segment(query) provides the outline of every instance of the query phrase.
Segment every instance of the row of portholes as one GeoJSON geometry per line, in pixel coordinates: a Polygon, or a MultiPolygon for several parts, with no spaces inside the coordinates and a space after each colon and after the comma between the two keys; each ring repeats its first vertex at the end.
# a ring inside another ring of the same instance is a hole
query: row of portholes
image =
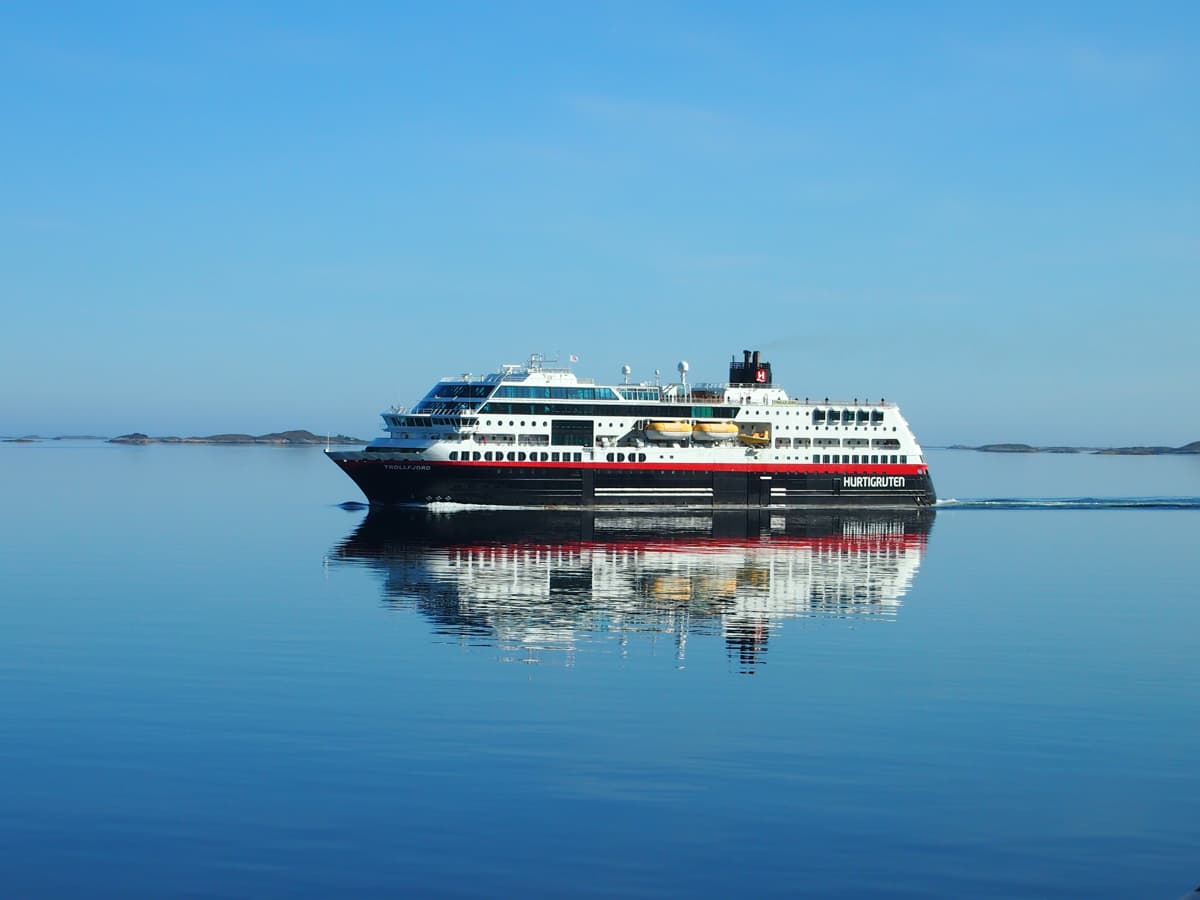
{"type": "MultiPolygon", "coordinates": [[[[513,420],[508,420],[507,425],[511,427],[521,426],[525,427],[528,423],[524,420],[517,421],[513,420]]],[[[616,423],[611,423],[595,422],[594,424],[599,427],[616,427],[616,423]]],[[[818,426],[818,430],[823,427],[827,430],[837,430],[839,426],[818,426]]],[[[538,421],[528,421],[529,427],[537,427],[538,421]]],[[[495,424],[498,426],[504,426],[504,420],[496,420],[495,424]]],[[[485,420],[483,424],[490,427],[493,423],[492,420],[485,420]]],[[[544,421],[540,424],[544,428],[549,428],[549,423],[544,421]]],[[[778,428],[785,429],[789,429],[793,426],[787,425],[782,425],[778,428]]],[[[803,430],[810,430],[813,426],[806,425],[803,430]]],[[[877,431],[879,427],[875,426],[870,430],[877,431]]],[[[893,426],[891,430],[896,431],[896,426],[893,426]]],[[[860,429],[856,426],[853,430],[857,431],[860,429]]],[[[795,428],[799,430],[799,424],[795,428]]],[[[863,427],[864,432],[867,427],[863,427]]]]}
{"type": "Polygon", "coordinates": [[[499,461],[522,462],[526,461],[537,462],[582,462],[582,452],[535,452],[513,451],[450,451],[449,456],[449,461],[499,461]]]}
{"type": "MultiPolygon", "coordinates": [[[[835,430],[839,430],[840,426],[818,426],[814,429],[813,426],[805,425],[803,430],[826,430],[824,431],[835,430]]],[[[776,428],[780,430],[790,430],[794,426],[786,425],[777,425],[776,428]]],[[[878,431],[879,427],[872,427],[871,431],[878,431]]],[[[896,432],[897,428],[894,425],[891,430],[896,432]]],[[[858,431],[859,427],[855,426],[852,430],[858,431]]],[[[800,426],[796,425],[795,430],[800,430],[800,426]]],[[[867,429],[865,426],[861,429],[865,432],[867,429]]],[[[850,427],[847,427],[846,431],[850,431],[850,427]]]]}
{"type": "MultiPolygon", "coordinates": [[[[618,427],[618,423],[610,422],[606,423],[597,421],[592,423],[598,427],[607,427],[611,428],[618,427]]],[[[514,427],[518,424],[523,427],[527,425],[526,420],[515,421],[510,419],[507,423],[508,426],[514,427]]],[[[493,421],[489,419],[482,422],[485,426],[493,426],[493,421]]],[[[532,420],[527,423],[531,427],[537,427],[538,423],[536,420],[532,420]]],[[[497,426],[504,426],[504,420],[496,420],[494,424],[497,426]]],[[[544,420],[540,425],[544,428],[548,428],[550,423],[544,420]]]]}

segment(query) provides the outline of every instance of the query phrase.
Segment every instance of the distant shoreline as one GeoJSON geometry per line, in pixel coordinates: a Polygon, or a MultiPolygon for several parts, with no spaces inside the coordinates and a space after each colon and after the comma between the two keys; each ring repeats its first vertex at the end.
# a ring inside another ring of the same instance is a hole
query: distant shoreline
{"type": "MultiPolygon", "coordinates": [[[[266,445],[272,446],[351,445],[366,445],[369,441],[343,434],[323,436],[304,430],[290,430],[259,435],[232,433],[185,437],[171,436],[152,436],[139,432],[130,433],[111,438],[94,435],[65,435],[50,437],[35,435],[0,438],[2,443],[33,443],[49,441],[96,440],[125,445],[181,444],[266,445]]],[[[1200,440],[1178,447],[1141,445],[1121,447],[1039,446],[1022,443],[992,443],[980,445],[955,444],[931,449],[961,450],[992,453],[1028,454],[1039,453],[1141,456],[1178,455],[1200,455],[1200,440]]]]}
{"type": "Polygon", "coordinates": [[[126,434],[111,438],[93,435],[66,435],[54,437],[42,437],[37,435],[3,438],[4,443],[34,443],[46,441],[81,440],[98,440],[116,444],[135,445],[164,444],[213,444],[236,445],[303,446],[332,444],[345,445],[365,445],[368,441],[345,435],[318,435],[306,430],[291,430],[259,435],[232,433],[188,437],[166,436],[152,436],[138,432],[126,434]]]}
{"type": "Polygon", "coordinates": [[[1154,446],[1102,447],[1052,446],[1035,446],[1022,443],[997,443],[974,446],[955,444],[943,449],[998,453],[1044,453],[1141,456],[1174,455],[1200,455],[1200,440],[1178,447],[1154,446]]]}

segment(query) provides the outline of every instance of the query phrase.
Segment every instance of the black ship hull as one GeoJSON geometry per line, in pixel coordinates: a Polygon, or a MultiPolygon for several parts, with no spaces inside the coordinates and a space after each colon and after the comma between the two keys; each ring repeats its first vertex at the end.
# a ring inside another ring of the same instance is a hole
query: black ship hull
{"type": "Polygon", "coordinates": [[[667,507],[695,509],[889,506],[898,507],[931,506],[937,498],[925,466],[875,466],[695,465],[670,468],[652,465],[464,463],[406,460],[384,457],[368,451],[328,452],[329,457],[353,479],[373,506],[422,506],[438,503],[520,507],[524,506],[603,509],[667,507]]]}

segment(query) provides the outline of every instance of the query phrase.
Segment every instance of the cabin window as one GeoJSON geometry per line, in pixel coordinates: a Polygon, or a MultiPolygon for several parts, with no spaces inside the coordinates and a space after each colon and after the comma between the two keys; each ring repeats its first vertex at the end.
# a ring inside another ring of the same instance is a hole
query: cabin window
{"type": "Polygon", "coordinates": [[[625,454],[623,453],[618,453],[617,456],[617,461],[620,462],[624,462],[625,460],[625,454]]]}
{"type": "Polygon", "coordinates": [[[551,452],[551,462],[559,462],[561,456],[560,452],[551,452]]]}
{"type": "Polygon", "coordinates": [[[507,461],[516,461],[516,453],[510,450],[507,454],[507,461]]]}
{"type": "Polygon", "coordinates": [[[878,455],[872,454],[871,457],[871,463],[873,464],[877,464],[879,463],[879,459],[878,455]]]}
{"type": "Polygon", "coordinates": [[[572,461],[577,462],[582,462],[582,453],[578,452],[574,452],[572,456],[574,457],[572,461]]]}
{"type": "Polygon", "coordinates": [[[609,453],[607,454],[606,455],[606,461],[611,462],[613,462],[615,458],[613,453],[609,453]]]}
{"type": "Polygon", "coordinates": [[[481,459],[481,453],[478,451],[473,451],[472,456],[473,461],[477,461],[481,459]]]}
{"type": "Polygon", "coordinates": [[[639,453],[638,456],[638,461],[641,462],[645,462],[647,457],[645,453],[639,453]]]}
{"type": "Polygon", "coordinates": [[[899,461],[902,465],[903,464],[907,462],[907,456],[905,455],[900,455],[899,457],[899,461]]]}
{"type": "Polygon", "coordinates": [[[859,424],[864,424],[868,422],[869,418],[869,414],[867,410],[858,410],[856,414],[856,422],[859,424]]]}
{"type": "Polygon", "coordinates": [[[812,412],[812,420],[813,424],[824,424],[826,420],[826,411],[822,409],[814,409],[812,412]]]}
{"type": "Polygon", "coordinates": [[[457,451],[451,451],[449,454],[449,459],[452,461],[457,461],[459,455],[457,451]]]}
{"type": "Polygon", "coordinates": [[[826,464],[830,462],[830,455],[828,454],[824,454],[821,461],[826,464]]]}

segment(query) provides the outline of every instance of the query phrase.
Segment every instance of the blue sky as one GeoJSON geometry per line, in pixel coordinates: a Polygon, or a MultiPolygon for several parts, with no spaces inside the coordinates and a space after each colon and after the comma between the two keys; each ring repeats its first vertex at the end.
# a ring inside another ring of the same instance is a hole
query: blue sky
{"type": "Polygon", "coordinates": [[[488,370],[534,351],[579,355],[579,374],[614,380],[625,362],[639,379],[688,358],[695,380],[722,380],[730,354],[766,347],[779,381],[796,395],[897,398],[924,442],[1182,443],[1200,438],[1197,372],[1200,308],[1200,4],[1142,4],[670,4],[31,4],[7,7],[0,37],[0,433],[268,431],[292,426],[372,436],[386,404],[415,402],[437,375],[488,370]]]}

